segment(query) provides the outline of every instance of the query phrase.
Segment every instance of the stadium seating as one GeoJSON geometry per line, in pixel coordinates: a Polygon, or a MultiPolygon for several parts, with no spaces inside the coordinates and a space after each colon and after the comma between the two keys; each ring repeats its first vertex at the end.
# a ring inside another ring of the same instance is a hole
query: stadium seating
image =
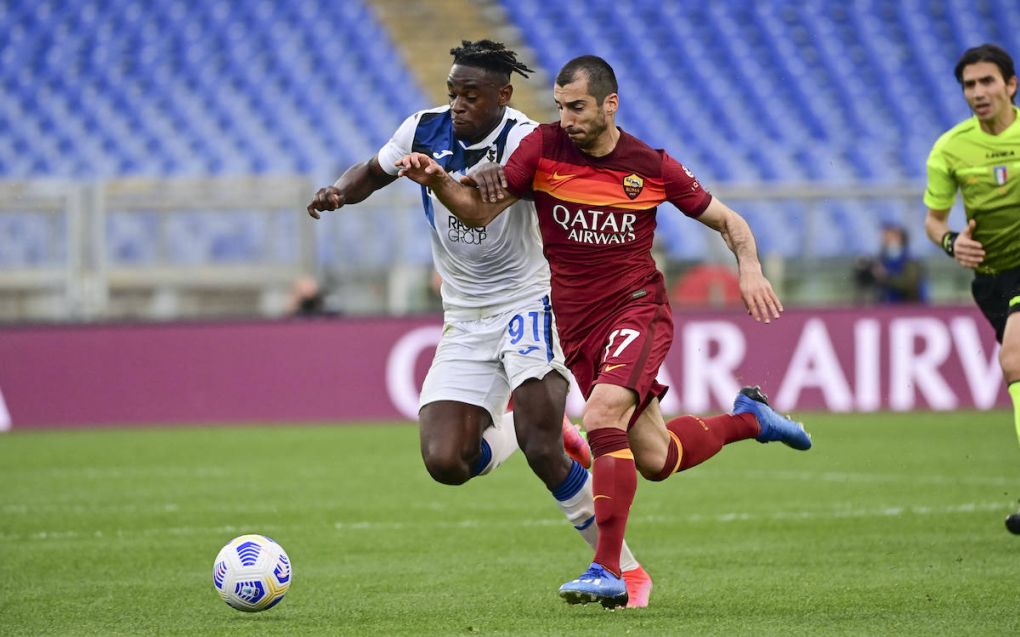
{"type": "MultiPolygon", "coordinates": [[[[1020,54],[1020,15],[1013,0],[866,2],[816,2],[736,0],[724,3],[593,0],[552,11],[544,0],[501,0],[505,8],[536,53],[541,64],[554,73],[567,59],[587,51],[604,57],[617,69],[622,97],[618,122],[627,130],[674,153],[711,186],[757,182],[892,183],[923,179],[926,154],[939,133],[969,114],[950,71],[962,49],[990,40],[1020,54]]],[[[878,227],[892,215],[920,231],[921,202],[883,201],[855,207],[856,213],[836,204],[822,214],[840,232],[837,238],[814,235],[816,255],[834,255],[873,250],[878,244],[878,227]]],[[[749,204],[740,208],[752,221],[765,250],[796,256],[805,246],[793,229],[802,212],[787,206],[749,204]],[[776,233],[769,225],[786,229],[776,233]]]]}
{"type": "MultiPolygon", "coordinates": [[[[333,179],[340,169],[372,154],[407,114],[428,105],[366,0],[267,0],[255,3],[193,0],[11,0],[0,4],[0,179],[56,177],[90,180],[126,176],[274,174],[308,174],[317,184],[333,179]]],[[[815,2],[734,0],[726,3],[595,0],[551,6],[542,0],[500,0],[547,71],[583,51],[605,56],[619,71],[622,100],[619,122],[625,129],[673,152],[713,188],[735,183],[898,183],[923,179],[924,158],[937,134],[968,113],[949,72],[962,48],[990,40],[1020,54],[1020,15],[1013,0],[815,2]]],[[[921,203],[884,201],[873,204],[827,206],[820,217],[842,236],[812,239],[814,255],[829,256],[867,251],[877,245],[878,227],[890,214],[919,231],[921,203]]],[[[259,252],[251,219],[195,215],[175,221],[175,236],[190,238],[173,246],[169,259],[184,262],[244,260],[259,252]]],[[[776,201],[741,204],[767,251],[796,256],[804,250],[803,209],[776,201]]],[[[110,258],[127,264],[164,258],[152,241],[154,219],[142,215],[112,214],[108,225],[110,258]]],[[[26,265],[52,258],[52,250],[36,242],[48,235],[38,220],[27,214],[0,223],[0,265],[26,265]]],[[[663,221],[666,253],[678,258],[704,255],[704,246],[674,220],[663,221]]],[[[323,232],[320,256],[335,263],[352,257],[337,253],[323,232]]],[[[371,239],[391,245],[390,224],[380,224],[371,239]]],[[[360,245],[369,265],[387,252],[360,245]]],[[[406,253],[415,263],[428,261],[427,246],[406,253]]]]}
{"type": "MultiPolygon", "coordinates": [[[[372,155],[407,114],[425,106],[424,98],[369,8],[359,1],[298,0],[294,2],[231,3],[194,0],[13,0],[0,6],[0,179],[58,177],[86,180],[133,176],[192,176],[254,174],[306,174],[319,183],[332,181],[340,169],[372,155]]],[[[187,214],[171,222],[169,252],[163,255],[154,241],[156,218],[141,213],[111,214],[107,223],[109,258],[127,264],[165,259],[181,263],[238,261],[266,255],[253,243],[258,215],[187,214]]],[[[53,257],[39,220],[29,215],[4,215],[0,261],[5,265],[35,265],[53,257]]],[[[378,240],[381,253],[388,253],[385,232],[365,235],[378,240]]]]}
{"type": "Polygon", "coordinates": [[[0,30],[2,53],[0,115],[2,176],[22,179],[41,175],[86,178],[132,175],[192,175],[262,173],[322,174],[370,155],[407,113],[423,106],[422,96],[368,8],[359,2],[344,2],[342,20],[326,0],[251,4],[185,0],[138,3],[131,0],[17,0],[4,4],[0,30]]]}

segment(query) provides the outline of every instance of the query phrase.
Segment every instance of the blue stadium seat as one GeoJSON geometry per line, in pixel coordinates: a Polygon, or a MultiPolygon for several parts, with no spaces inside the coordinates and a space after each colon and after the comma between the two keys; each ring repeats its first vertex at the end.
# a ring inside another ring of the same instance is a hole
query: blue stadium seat
{"type": "MultiPolygon", "coordinates": [[[[128,175],[307,174],[320,181],[375,152],[406,115],[428,104],[366,0],[342,0],[342,19],[329,20],[329,38],[321,33],[322,17],[339,13],[336,0],[272,0],[256,3],[108,0],[9,0],[0,5],[0,178],[64,177],[90,180],[128,175]]],[[[546,70],[555,71],[566,59],[587,51],[603,55],[620,71],[622,127],[687,163],[709,187],[722,183],[891,182],[923,179],[925,155],[938,134],[968,114],[950,71],[960,50],[991,40],[1020,55],[1020,15],[1015,0],[950,0],[934,4],[921,0],[864,3],[733,0],[727,3],[596,0],[564,4],[564,19],[550,20],[545,0],[499,0],[546,70]]],[[[194,242],[180,258],[238,259],[252,253],[242,231],[200,221],[178,230],[194,242]]],[[[113,215],[110,254],[127,261],[158,258],[150,246],[128,246],[129,241],[152,241],[144,226],[113,215]]],[[[861,246],[821,241],[819,254],[869,247],[877,222],[860,229],[850,205],[823,213],[828,221],[868,237],[861,246]]],[[[678,224],[664,220],[667,253],[697,253],[705,248],[678,224]]],[[[759,222],[780,218],[788,229],[797,217],[787,206],[764,204],[745,208],[759,222]]],[[[37,247],[8,247],[0,260],[21,262],[45,256],[37,247]]],[[[797,252],[785,234],[762,229],[763,241],[780,253],[797,252]]],[[[29,220],[4,229],[31,238],[38,222],[29,220]]],[[[358,236],[360,227],[352,220],[347,236],[358,236]]],[[[428,259],[415,241],[412,257],[428,259]]]]}
{"type": "MultiPolygon", "coordinates": [[[[621,88],[620,123],[629,131],[676,154],[710,186],[719,182],[844,183],[861,181],[883,183],[923,179],[926,154],[938,134],[969,114],[951,73],[958,54],[966,48],[988,40],[1020,55],[1020,12],[1012,0],[954,0],[938,5],[918,0],[895,3],[867,3],[734,0],[728,3],[591,0],[576,19],[550,20],[543,0],[500,0],[545,67],[554,73],[568,58],[585,52],[604,56],[618,71],[621,88]]],[[[784,219],[783,226],[790,228],[796,215],[772,204],[740,207],[762,225],[763,241],[771,251],[796,253],[784,234],[767,230],[766,218],[784,219]]],[[[863,245],[821,241],[819,254],[837,254],[876,246],[880,221],[871,210],[872,226],[857,230],[863,245]]],[[[842,228],[857,215],[835,209],[824,212],[822,217],[842,228]]]]}
{"type": "Polygon", "coordinates": [[[30,129],[29,162],[10,161],[9,154],[1,157],[5,179],[50,176],[105,178],[126,174],[291,173],[327,174],[381,145],[401,119],[426,104],[371,10],[361,0],[344,0],[343,20],[331,20],[328,39],[318,32],[322,16],[335,15],[338,7],[328,0],[251,4],[156,1],[141,4],[127,0],[14,0],[5,3],[0,28],[0,114],[0,137],[30,129]],[[41,146],[48,136],[66,134],[82,155],[74,161],[53,161],[51,150],[41,146]],[[239,140],[263,140],[258,147],[242,146],[239,140]],[[308,140],[318,132],[332,144],[308,140]],[[201,156],[192,161],[189,146],[196,146],[201,156]],[[293,142],[281,153],[281,139],[293,142]]]}

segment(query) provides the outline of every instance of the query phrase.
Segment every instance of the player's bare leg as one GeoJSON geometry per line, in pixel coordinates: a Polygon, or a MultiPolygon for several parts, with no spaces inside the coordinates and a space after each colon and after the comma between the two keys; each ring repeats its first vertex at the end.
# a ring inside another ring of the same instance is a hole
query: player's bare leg
{"type": "Polygon", "coordinates": [[[513,413],[519,447],[523,451],[532,470],[545,484],[548,489],[553,490],[561,484],[571,470],[573,462],[565,454],[562,436],[563,409],[569,385],[565,378],[555,371],[551,371],[542,379],[532,379],[524,382],[513,391],[513,413]]]}
{"type": "Polygon", "coordinates": [[[430,475],[438,482],[449,485],[461,485],[474,476],[488,471],[504,461],[517,447],[513,430],[494,427],[489,412],[484,408],[456,401],[435,401],[422,407],[419,413],[421,451],[423,460],[430,475]]]}
{"type": "MultiPolygon", "coordinates": [[[[1020,311],[1014,311],[1007,319],[1003,335],[1002,345],[1000,351],[999,360],[1013,406],[1014,423],[1018,439],[1020,442],[1020,311]]],[[[1007,529],[1014,534],[1020,535],[1020,510],[1007,517],[1006,522],[1007,529]]],[[[1015,307],[1020,308],[1020,296],[1011,301],[1011,309],[1015,307]]]]}
{"type": "Polygon", "coordinates": [[[661,471],[668,458],[671,442],[671,438],[666,428],[665,422],[657,399],[653,399],[634,423],[628,433],[631,447],[634,454],[636,466],[641,475],[647,479],[654,479],[661,471]]]}
{"type": "MultiPolygon", "coordinates": [[[[564,378],[555,372],[550,372],[541,380],[529,380],[518,387],[513,393],[514,415],[519,445],[524,452],[533,471],[546,484],[564,515],[593,550],[597,549],[598,535],[592,489],[592,478],[580,460],[568,458],[564,453],[566,444],[561,435],[566,421],[563,412],[568,386],[564,378]],[[562,423],[557,427],[550,423],[562,423]]],[[[645,578],[650,591],[650,580],[624,541],[621,548],[620,563],[628,582],[634,580],[636,586],[643,586],[645,578]]],[[[587,442],[573,431],[587,458],[590,467],[591,457],[587,442]]],[[[642,606],[647,606],[648,595],[644,594],[642,606]]]]}
{"type": "Polygon", "coordinates": [[[629,597],[620,565],[620,557],[629,511],[636,491],[637,477],[633,454],[630,448],[626,428],[636,406],[636,398],[633,391],[616,385],[596,384],[589,397],[583,419],[593,457],[593,482],[595,517],[599,535],[594,559],[587,571],[577,578],[566,583],[560,589],[560,596],[570,604],[600,602],[604,607],[626,606],[629,597]]]}
{"type": "Polygon", "coordinates": [[[780,415],[769,407],[766,396],[758,387],[744,387],[735,399],[733,412],[710,417],[680,416],[665,423],[654,400],[636,421],[630,432],[631,442],[638,468],[643,476],[651,480],[664,480],[674,473],[693,468],[715,455],[727,444],[753,438],[761,442],[779,441],[798,450],[805,450],[811,447],[811,439],[800,424],[780,415]]]}

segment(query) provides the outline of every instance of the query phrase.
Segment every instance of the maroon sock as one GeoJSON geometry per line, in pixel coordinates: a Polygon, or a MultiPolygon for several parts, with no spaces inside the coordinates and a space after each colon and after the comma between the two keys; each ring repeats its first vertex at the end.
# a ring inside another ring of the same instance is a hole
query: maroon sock
{"type": "Polygon", "coordinates": [[[614,428],[601,428],[589,432],[588,441],[594,458],[592,470],[595,518],[598,529],[598,539],[594,561],[617,576],[621,576],[620,557],[627,521],[637,486],[636,469],[626,431],[614,428]]]}
{"type": "MultiPolygon", "coordinates": [[[[669,431],[675,434],[680,443],[680,459],[678,471],[689,469],[707,460],[719,452],[724,445],[737,441],[756,437],[760,432],[760,428],[753,414],[746,413],[737,415],[725,414],[702,419],[695,416],[681,416],[670,421],[665,425],[669,431]]],[[[676,466],[675,457],[670,464],[669,458],[666,463],[676,466]]],[[[663,471],[672,471],[672,467],[664,467],[663,471]]]]}

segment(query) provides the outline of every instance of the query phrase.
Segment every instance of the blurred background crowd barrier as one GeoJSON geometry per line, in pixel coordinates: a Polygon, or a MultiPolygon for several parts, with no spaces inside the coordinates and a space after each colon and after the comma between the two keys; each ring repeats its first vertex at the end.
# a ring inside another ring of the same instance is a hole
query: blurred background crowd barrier
{"type": "MultiPolygon", "coordinates": [[[[878,250],[883,226],[902,225],[911,237],[910,250],[925,263],[933,302],[967,301],[968,276],[925,241],[921,197],[927,151],[940,133],[969,114],[952,72],[957,56],[968,46],[991,40],[1020,55],[1020,11],[1012,0],[922,0],[677,2],[596,0],[551,6],[538,0],[400,2],[396,0],[312,0],[243,2],[195,0],[8,0],[0,8],[0,321],[33,321],[278,316],[288,313],[292,282],[309,274],[320,284],[326,310],[347,315],[435,311],[427,230],[414,187],[400,183],[316,224],[303,211],[315,188],[331,183],[347,166],[370,157],[408,114],[444,102],[450,48],[466,37],[502,39],[540,72],[530,79],[515,78],[515,104],[540,120],[552,120],[551,78],[563,62],[580,53],[596,53],[613,63],[621,81],[620,125],[689,164],[708,187],[745,214],[757,234],[766,267],[789,304],[810,306],[854,303],[854,261],[878,250]]],[[[696,265],[732,261],[718,241],[667,206],[660,213],[660,261],[683,303],[723,305],[727,287],[684,282],[696,265]]]]}

